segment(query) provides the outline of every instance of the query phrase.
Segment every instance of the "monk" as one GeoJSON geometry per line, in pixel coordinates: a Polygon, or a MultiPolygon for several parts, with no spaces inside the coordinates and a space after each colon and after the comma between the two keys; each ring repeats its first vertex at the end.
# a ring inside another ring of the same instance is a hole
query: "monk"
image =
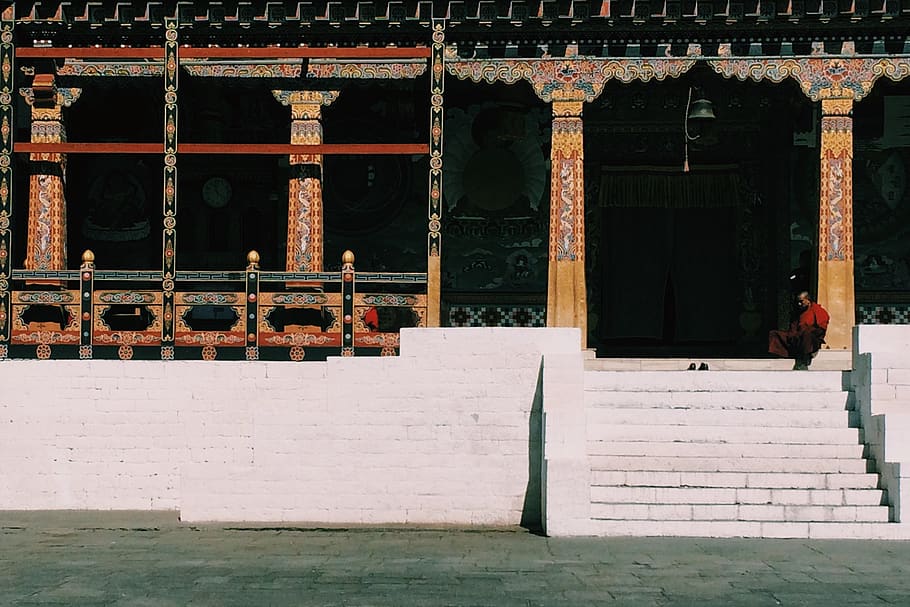
{"type": "Polygon", "coordinates": [[[797,320],[793,321],[788,330],[772,330],[769,334],[769,353],[784,357],[795,358],[794,370],[807,370],[813,356],[820,348],[823,343],[830,317],[826,310],[820,305],[811,301],[808,292],[802,291],[797,297],[796,303],[800,313],[797,320]]]}

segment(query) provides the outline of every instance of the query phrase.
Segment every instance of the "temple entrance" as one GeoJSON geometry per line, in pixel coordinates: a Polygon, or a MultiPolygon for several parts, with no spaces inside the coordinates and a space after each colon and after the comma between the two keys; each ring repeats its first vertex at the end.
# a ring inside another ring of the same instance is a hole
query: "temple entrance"
{"type": "Polygon", "coordinates": [[[712,163],[687,171],[665,166],[605,166],[601,169],[594,212],[600,230],[591,234],[596,254],[588,272],[595,290],[591,308],[597,327],[588,336],[604,356],[763,356],[765,325],[773,321],[763,310],[773,310],[764,300],[768,273],[774,271],[764,252],[773,223],[765,208],[761,186],[756,187],[756,165],[712,163]]]}
{"type": "Polygon", "coordinates": [[[733,208],[645,208],[606,208],[603,214],[604,256],[602,269],[604,289],[601,307],[601,339],[606,346],[678,346],[733,344],[741,332],[738,321],[741,298],[736,253],[736,222],[733,208]]]}

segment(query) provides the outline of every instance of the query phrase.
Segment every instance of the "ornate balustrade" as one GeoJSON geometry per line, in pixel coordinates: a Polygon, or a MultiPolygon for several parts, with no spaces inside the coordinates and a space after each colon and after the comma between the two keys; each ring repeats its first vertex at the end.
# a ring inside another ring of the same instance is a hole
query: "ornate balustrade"
{"type": "Polygon", "coordinates": [[[160,272],[95,270],[92,251],[86,251],[80,271],[13,270],[9,350],[0,354],[20,358],[52,358],[235,359],[257,360],[261,358],[298,361],[315,356],[367,354],[396,355],[401,327],[426,327],[427,311],[427,273],[355,273],[353,252],[345,251],[339,272],[266,272],[259,270],[259,254],[251,251],[245,271],[179,271],[175,273],[172,312],[166,302],[160,272]],[[357,292],[367,285],[370,291],[357,292]]]}

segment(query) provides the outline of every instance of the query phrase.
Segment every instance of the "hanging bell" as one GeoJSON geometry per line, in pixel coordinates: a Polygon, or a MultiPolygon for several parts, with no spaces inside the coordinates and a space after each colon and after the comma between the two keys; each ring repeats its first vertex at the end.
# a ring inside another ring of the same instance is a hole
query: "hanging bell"
{"type": "Polygon", "coordinates": [[[689,120],[714,120],[716,117],[714,113],[713,104],[710,100],[703,98],[699,98],[692,102],[690,108],[687,118],[689,120]]]}

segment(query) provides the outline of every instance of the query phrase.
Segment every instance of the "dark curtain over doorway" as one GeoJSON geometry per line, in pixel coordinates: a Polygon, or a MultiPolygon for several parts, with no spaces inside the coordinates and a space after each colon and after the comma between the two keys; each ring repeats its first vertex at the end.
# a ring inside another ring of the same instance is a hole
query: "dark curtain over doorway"
{"type": "Polygon", "coordinates": [[[740,198],[740,178],[736,167],[718,167],[708,171],[688,173],[657,168],[607,170],[602,174],[600,203],[603,208],[604,286],[603,339],[652,339],[673,342],[722,342],[734,340],[738,336],[739,290],[736,251],[736,211],[740,198]]]}

